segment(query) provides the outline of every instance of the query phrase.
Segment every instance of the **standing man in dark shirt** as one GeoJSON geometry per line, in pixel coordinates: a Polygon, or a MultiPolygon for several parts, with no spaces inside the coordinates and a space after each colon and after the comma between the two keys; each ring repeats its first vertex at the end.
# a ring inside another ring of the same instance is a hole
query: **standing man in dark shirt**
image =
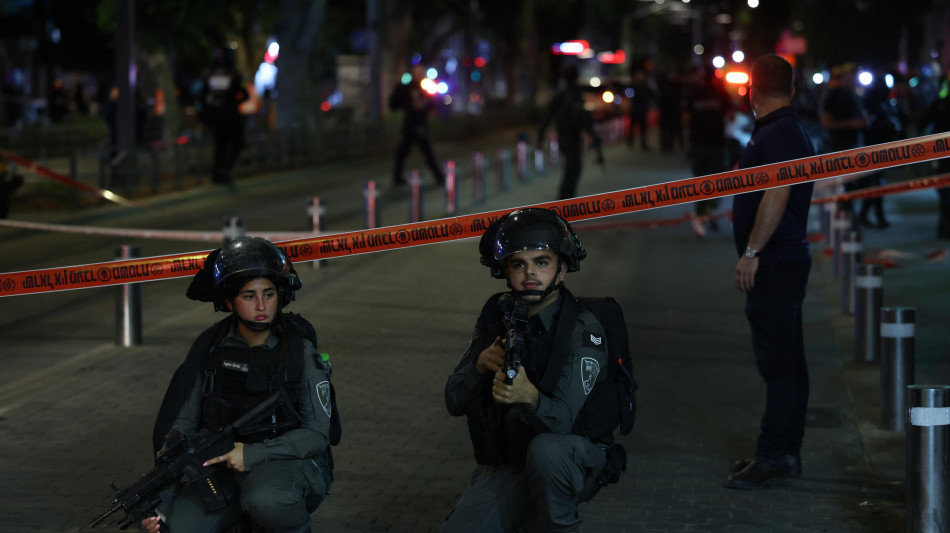
{"type": "Polygon", "coordinates": [[[399,186],[406,183],[403,173],[404,164],[410,150],[414,144],[419,147],[437,183],[443,184],[445,179],[444,174],[440,167],[432,148],[427,121],[428,114],[434,111],[435,104],[431,96],[426,93],[420,84],[425,79],[424,68],[420,65],[415,65],[412,70],[412,78],[408,84],[399,84],[390,96],[389,103],[390,109],[394,111],[401,110],[404,114],[401,142],[397,148],[394,172],[394,185],[399,186]]]}
{"type": "MultiPolygon", "coordinates": [[[[811,182],[742,194],[734,196],[733,213],[734,242],[739,256],[734,275],[736,288],[746,294],[745,312],[751,327],[753,350],[758,371],[766,382],[766,404],[754,457],[737,461],[725,483],[727,488],[756,489],[767,487],[777,477],[801,477],[801,449],[809,390],[809,381],[804,349],[802,308],[811,262],[806,233],[807,219],[813,187],[811,182]]],[[[790,105],[793,90],[793,69],[787,61],[776,55],[767,55],[756,60],[751,71],[750,100],[757,119],[751,140],[739,160],[738,168],[746,168],[811,156],[815,154],[813,145],[790,105]]]]}

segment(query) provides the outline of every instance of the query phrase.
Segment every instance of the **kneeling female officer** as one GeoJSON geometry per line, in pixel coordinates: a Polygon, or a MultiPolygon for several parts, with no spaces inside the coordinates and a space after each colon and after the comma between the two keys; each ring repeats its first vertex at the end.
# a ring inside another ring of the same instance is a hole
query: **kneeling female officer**
{"type": "Polygon", "coordinates": [[[187,437],[203,429],[215,430],[226,426],[282,387],[296,413],[277,407],[235,435],[234,449],[203,464],[220,469],[218,480],[228,499],[226,507],[210,512],[192,484],[176,485],[163,492],[157,515],[141,521],[148,532],[168,531],[172,533],[223,531],[244,519],[254,522],[246,525],[272,532],[310,532],[311,514],[327,495],[331,480],[332,459],[330,451],[332,409],[328,365],[317,356],[313,327],[299,315],[281,312],[302,285],[284,252],[265,239],[241,237],[208,255],[203,269],[194,278],[187,294],[190,299],[214,302],[215,311],[230,311],[230,315],[208,329],[196,339],[185,362],[179,367],[167,391],[153,432],[153,445],[158,449],[172,429],[187,437]]]}

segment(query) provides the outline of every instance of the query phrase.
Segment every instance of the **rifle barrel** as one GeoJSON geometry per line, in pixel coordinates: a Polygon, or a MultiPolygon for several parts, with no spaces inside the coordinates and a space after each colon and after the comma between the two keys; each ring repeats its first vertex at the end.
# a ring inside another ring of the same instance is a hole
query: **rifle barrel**
{"type": "Polygon", "coordinates": [[[121,504],[117,502],[114,502],[114,505],[107,511],[88,524],[90,528],[94,528],[112,514],[121,509],[121,504]]]}

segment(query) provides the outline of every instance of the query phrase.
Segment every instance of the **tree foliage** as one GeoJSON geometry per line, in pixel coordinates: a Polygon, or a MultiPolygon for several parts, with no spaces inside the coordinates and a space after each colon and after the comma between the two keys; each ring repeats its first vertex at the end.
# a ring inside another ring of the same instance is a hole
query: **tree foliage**
{"type": "MultiPolygon", "coordinates": [[[[274,24],[282,15],[279,5],[265,0],[226,0],[174,1],[134,1],[136,39],[141,50],[152,53],[162,51],[172,55],[176,70],[196,75],[209,64],[214,50],[219,49],[233,41],[238,43],[238,60],[246,69],[263,55],[263,41],[272,30],[274,24]]],[[[121,0],[100,0],[98,6],[98,25],[100,30],[113,35],[116,28],[116,2],[121,0]]]]}

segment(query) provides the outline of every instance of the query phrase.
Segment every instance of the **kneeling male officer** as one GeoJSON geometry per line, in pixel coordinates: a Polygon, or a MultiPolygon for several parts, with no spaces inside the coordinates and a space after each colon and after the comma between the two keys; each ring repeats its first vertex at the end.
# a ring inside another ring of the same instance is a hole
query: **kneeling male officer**
{"type": "Polygon", "coordinates": [[[548,531],[578,531],[584,516],[577,503],[588,501],[598,490],[598,478],[605,469],[607,444],[586,438],[579,415],[607,360],[605,330],[590,310],[576,310],[575,300],[564,285],[568,272],[576,271],[587,253],[565,219],[546,209],[519,209],[503,217],[484,233],[480,246],[483,264],[491,268],[493,278],[506,279],[510,291],[492,296],[485,305],[466,351],[445,386],[445,401],[451,416],[467,415],[478,467],[474,472],[472,485],[461,497],[443,525],[446,532],[507,531],[530,524],[548,531]],[[523,356],[514,378],[506,382],[506,349],[517,351],[513,343],[522,344],[523,356]],[[511,335],[511,317],[518,314],[519,300],[528,305],[521,335],[511,335]],[[557,335],[559,319],[569,305],[574,307],[576,319],[560,328],[564,333],[557,335]],[[554,357],[558,337],[564,341],[563,357],[554,357]]]}

